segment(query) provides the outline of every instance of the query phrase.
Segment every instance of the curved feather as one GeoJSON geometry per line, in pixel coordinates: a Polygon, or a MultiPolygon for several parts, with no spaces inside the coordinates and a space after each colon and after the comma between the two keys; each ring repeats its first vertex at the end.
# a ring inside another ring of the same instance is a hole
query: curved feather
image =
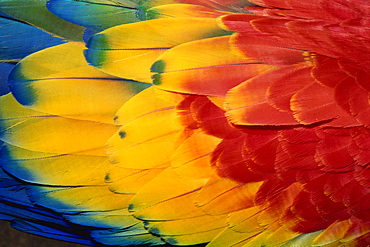
{"type": "Polygon", "coordinates": [[[114,114],[124,102],[142,90],[148,87],[149,85],[138,82],[126,80],[108,75],[88,65],[84,59],[83,54],[83,46],[76,43],[69,43],[44,50],[29,56],[16,65],[9,76],[9,81],[12,93],[20,103],[32,109],[70,118],[89,120],[108,123],[112,123],[114,114]],[[64,105],[59,105],[62,100],[64,105]],[[89,100],[89,104],[84,103],[89,100]]]}
{"type": "Polygon", "coordinates": [[[81,41],[84,28],[66,21],[54,15],[47,10],[46,6],[47,0],[5,0],[0,2],[0,11],[5,13],[13,17],[24,21],[42,29],[59,37],[74,41],[81,41]]]}
{"type": "Polygon", "coordinates": [[[97,31],[101,31],[110,27],[126,23],[137,22],[137,5],[136,1],[131,1],[127,0],[121,1],[102,0],[96,1],[97,0],[83,1],[69,0],[65,1],[57,0],[52,0],[47,3],[46,7],[54,14],[68,21],[97,31]]]}
{"type": "Polygon", "coordinates": [[[5,111],[1,111],[1,140],[11,144],[17,146],[34,151],[46,152],[63,154],[74,153],[81,153],[101,155],[107,155],[105,151],[105,141],[117,131],[117,127],[111,125],[93,122],[78,120],[68,119],[23,108],[19,103],[15,102],[11,95],[1,98],[2,103],[12,107],[11,112],[5,111]],[[91,133],[96,133],[95,138],[91,139],[86,137],[91,136],[91,133]]]}
{"type": "Polygon", "coordinates": [[[272,68],[272,66],[256,63],[238,56],[231,53],[228,43],[229,37],[225,36],[189,42],[171,49],[158,58],[153,65],[151,69],[155,73],[153,76],[153,83],[161,89],[185,93],[215,96],[225,96],[227,91],[242,82],[272,68]],[[182,57],[181,61],[178,61],[177,57],[182,57]]]}
{"type": "Polygon", "coordinates": [[[220,11],[210,8],[203,6],[192,4],[180,4],[182,3],[177,4],[173,3],[174,4],[161,5],[150,8],[140,15],[145,15],[145,19],[169,18],[189,18],[193,17],[198,18],[216,18],[223,15],[229,13],[225,11],[220,11]]]}
{"type": "Polygon", "coordinates": [[[209,18],[171,18],[169,19],[157,19],[114,27],[106,30],[92,37],[87,44],[88,49],[85,54],[87,60],[90,64],[99,68],[107,73],[124,78],[136,80],[144,82],[151,82],[151,73],[150,68],[158,56],[162,54],[164,51],[182,43],[203,38],[224,35],[228,33],[219,28],[215,19],[209,18]]]}
{"type": "Polygon", "coordinates": [[[30,54],[48,47],[64,43],[64,40],[49,34],[37,28],[20,21],[12,18],[9,16],[0,13],[0,35],[1,39],[0,46],[2,48],[0,52],[0,60],[7,61],[16,61],[30,54]]]}

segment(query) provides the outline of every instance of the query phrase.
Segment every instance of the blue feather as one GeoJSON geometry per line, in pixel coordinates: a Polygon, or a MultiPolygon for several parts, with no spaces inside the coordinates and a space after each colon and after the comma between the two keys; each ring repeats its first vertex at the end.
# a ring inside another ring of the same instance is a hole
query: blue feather
{"type": "Polygon", "coordinates": [[[7,94],[9,91],[9,89],[7,83],[8,75],[10,71],[11,71],[14,66],[13,64],[7,63],[0,63],[0,96],[3,95],[7,94]]]}
{"type": "Polygon", "coordinates": [[[53,13],[61,18],[73,23],[83,26],[87,27],[94,30],[101,31],[110,27],[126,23],[138,22],[136,15],[137,9],[133,6],[124,6],[116,4],[112,4],[111,1],[92,1],[94,0],[87,1],[65,0],[50,0],[47,5],[47,8],[53,13]]]}
{"type": "Polygon", "coordinates": [[[54,36],[42,30],[18,20],[12,18],[5,14],[0,12],[0,47],[3,49],[0,49],[0,60],[6,61],[17,60],[21,59],[28,55],[43,49],[49,47],[64,43],[65,40],[54,36]]]}

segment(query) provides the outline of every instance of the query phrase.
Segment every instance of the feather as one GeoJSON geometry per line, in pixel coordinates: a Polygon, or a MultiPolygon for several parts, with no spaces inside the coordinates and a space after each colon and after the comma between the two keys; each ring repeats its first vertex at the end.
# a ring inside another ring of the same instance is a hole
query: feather
{"type": "Polygon", "coordinates": [[[35,1],[7,0],[0,2],[0,20],[5,26],[2,36],[1,64],[0,131],[0,219],[9,221],[19,230],[52,238],[94,246],[160,246],[255,247],[300,246],[333,247],[343,246],[360,247],[370,245],[369,98],[369,3],[365,0],[333,0],[305,2],[297,0],[147,0],[65,0],[35,1]]]}
{"type": "Polygon", "coordinates": [[[8,75],[14,66],[13,64],[4,62],[1,62],[0,65],[0,95],[3,95],[9,93],[9,89],[7,83],[8,75]]]}
{"type": "Polygon", "coordinates": [[[142,7],[146,9],[151,7],[168,5],[171,4],[187,4],[203,6],[213,9],[231,12],[234,11],[242,11],[242,8],[250,5],[252,4],[248,1],[242,0],[151,0],[147,1],[144,1],[146,2],[140,4],[142,7]]]}
{"type": "Polygon", "coordinates": [[[57,0],[51,0],[53,1],[48,1],[46,6],[50,12],[68,21],[97,31],[101,31],[113,26],[128,23],[137,22],[137,7],[134,1],[124,0],[125,1],[97,0],[83,1],[69,0],[65,1],[57,0]]]}
{"type": "Polygon", "coordinates": [[[20,103],[32,109],[70,118],[89,120],[99,122],[112,123],[114,115],[123,103],[142,90],[148,87],[149,85],[138,82],[117,78],[104,73],[88,65],[83,56],[83,47],[76,43],[68,43],[63,45],[50,48],[31,55],[17,64],[9,76],[10,85],[12,93],[20,103]],[[64,102],[63,106],[60,105],[60,100],[64,102]],[[87,105],[83,103],[87,101],[91,102],[87,105]],[[80,106],[76,109],[76,105],[80,106]]]}
{"type": "Polygon", "coordinates": [[[254,63],[230,53],[228,45],[228,37],[214,38],[191,42],[178,46],[166,52],[155,61],[152,68],[152,72],[156,72],[153,76],[153,83],[162,89],[172,91],[177,90],[177,92],[216,96],[224,96],[228,90],[240,83],[266,70],[270,69],[270,66],[254,63]],[[193,47],[201,48],[202,58],[200,61],[197,55],[200,52],[193,47]],[[182,57],[181,62],[174,62],[174,59],[178,56],[182,57]],[[230,74],[225,74],[226,70],[230,74]],[[217,52],[214,51],[217,46],[217,52]]]}
{"type": "Polygon", "coordinates": [[[0,100],[6,104],[13,106],[10,112],[1,112],[1,132],[0,139],[10,144],[33,151],[56,153],[62,154],[73,153],[80,153],[101,155],[105,156],[105,141],[117,131],[117,127],[112,125],[93,122],[70,119],[64,118],[27,109],[22,108],[22,106],[14,100],[10,94],[0,100]],[[96,133],[94,140],[87,138],[92,133],[96,133]]]}
{"type": "Polygon", "coordinates": [[[198,179],[206,179],[212,174],[213,170],[209,165],[211,157],[212,152],[215,146],[219,145],[220,139],[204,134],[200,132],[195,132],[195,133],[181,143],[181,144],[173,153],[171,159],[171,166],[176,174],[178,174],[182,177],[190,177],[198,179]]]}
{"type": "Polygon", "coordinates": [[[23,58],[28,55],[51,46],[57,45],[65,42],[64,40],[54,36],[37,28],[15,19],[7,15],[0,12],[0,35],[1,39],[0,46],[2,48],[0,52],[0,59],[7,61],[16,61],[23,58]]]}
{"type": "Polygon", "coordinates": [[[142,226],[138,227],[133,226],[125,229],[120,229],[96,230],[91,233],[92,238],[97,242],[107,246],[115,246],[119,245],[124,246],[141,246],[145,245],[150,246],[160,246],[165,244],[161,239],[151,234],[144,230],[142,226]]]}
{"type": "Polygon", "coordinates": [[[204,38],[222,35],[225,35],[227,32],[218,27],[215,19],[207,18],[171,18],[169,19],[156,19],[145,22],[134,23],[121,26],[117,26],[106,30],[92,37],[87,44],[86,58],[89,63],[112,75],[144,82],[151,82],[151,75],[150,68],[157,58],[160,55],[166,50],[182,43],[204,38]],[[190,20],[194,25],[186,25],[190,20]]]}
{"type": "MultiPolygon", "coordinates": [[[[139,211],[142,209],[146,209],[151,206],[155,205],[161,202],[167,201],[171,199],[182,199],[179,197],[189,194],[193,193],[197,190],[206,182],[202,179],[194,179],[182,178],[176,175],[171,169],[167,169],[161,173],[147,184],[141,188],[132,200],[130,206],[130,210],[134,211],[138,211],[142,218],[150,218],[144,214],[139,211]]],[[[151,214],[155,213],[154,209],[151,214]]],[[[160,220],[161,218],[156,219],[160,220]]]]}
{"type": "Polygon", "coordinates": [[[148,9],[145,13],[145,19],[169,18],[187,18],[191,17],[200,18],[215,18],[223,15],[227,13],[227,12],[220,11],[202,6],[198,5],[186,4],[169,4],[167,5],[161,5],[148,9]]]}
{"type": "Polygon", "coordinates": [[[296,125],[298,124],[292,113],[290,102],[295,93],[304,87],[312,81],[312,77],[308,74],[311,69],[304,66],[290,66],[260,75],[244,82],[235,87],[229,91],[229,95],[226,100],[226,105],[229,110],[227,113],[231,121],[236,124],[255,125],[296,125]],[[274,88],[279,88],[281,91],[280,82],[286,82],[287,79],[295,81],[289,87],[289,91],[282,89],[283,93],[274,93],[274,88]],[[246,91],[252,92],[250,96],[242,92],[246,91]],[[292,78],[299,77],[300,79],[296,80],[292,78]],[[265,115],[265,118],[261,113],[262,111],[265,115]]]}
{"type": "Polygon", "coordinates": [[[32,1],[24,0],[5,0],[0,2],[0,11],[13,17],[31,24],[44,30],[57,36],[69,40],[77,41],[81,41],[84,28],[66,21],[54,15],[47,10],[46,6],[47,0],[37,0],[39,1],[31,0],[32,1]]]}
{"type": "Polygon", "coordinates": [[[104,177],[107,164],[104,164],[106,157],[98,156],[90,156],[82,157],[77,155],[59,154],[36,152],[8,145],[2,148],[1,153],[3,169],[14,176],[24,181],[41,184],[50,185],[59,185],[61,184],[70,186],[91,185],[95,185],[104,182],[104,177]],[[79,174],[83,174],[87,170],[91,171],[83,177],[79,174]],[[69,172],[74,169],[74,172],[69,172]],[[68,164],[68,166],[63,165],[68,164]]]}

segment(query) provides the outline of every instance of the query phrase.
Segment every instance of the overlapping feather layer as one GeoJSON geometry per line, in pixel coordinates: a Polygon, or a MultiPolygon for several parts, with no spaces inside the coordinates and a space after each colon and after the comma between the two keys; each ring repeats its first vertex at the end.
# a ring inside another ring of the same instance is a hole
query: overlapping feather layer
{"type": "Polygon", "coordinates": [[[188,245],[207,244],[211,247],[287,246],[370,246],[370,128],[368,27],[370,2],[366,0],[319,0],[308,2],[293,0],[216,0],[139,0],[40,1],[0,0],[1,24],[8,27],[2,37],[7,52],[0,52],[3,62],[0,68],[11,91],[0,98],[0,138],[4,143],[1,150],[0,219],[13,221],[16,228],[28,232],[89,245],[188,245]],[[23,37],[31,37],[41,47],[21,43],[23,37]],[[42,13],[36,19],[31,11],[42,13]]]}

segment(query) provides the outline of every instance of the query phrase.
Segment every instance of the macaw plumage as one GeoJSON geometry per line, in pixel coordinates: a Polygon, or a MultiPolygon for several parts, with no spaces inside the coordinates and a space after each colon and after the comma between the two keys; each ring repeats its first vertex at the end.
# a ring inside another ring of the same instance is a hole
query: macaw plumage
{"type": "Polygon", "coordinates": [[[366,0],[217,0],[0,0],[0,78],[1,82],[0,113],[0,219],[12,222],[14,228],[37,235],[93,246],[179,246],[236,247],[274,246],[361,247],[370,245],[370,120],[369,81],[370,1],[366,0]]]}

